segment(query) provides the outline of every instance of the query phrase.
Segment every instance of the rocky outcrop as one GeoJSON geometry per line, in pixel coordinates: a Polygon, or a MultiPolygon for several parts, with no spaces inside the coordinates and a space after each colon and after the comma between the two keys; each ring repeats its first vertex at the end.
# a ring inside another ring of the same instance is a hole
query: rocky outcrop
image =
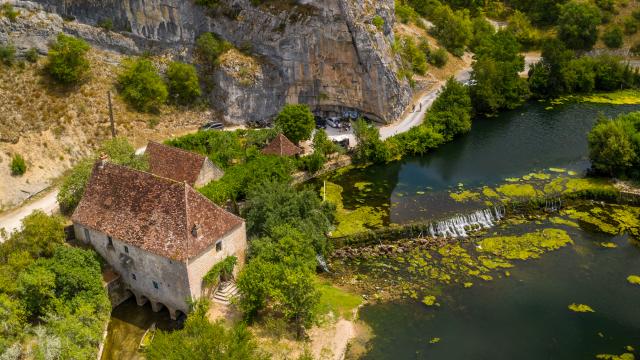
{"type": "Polygon", "coordinates": [[[108,47],[112,44],[119,51],[134,52],[159,48],[192,47],[200,33],[212,31],[252,56],[259,66],[251,82],[239,80],[229,68],[220,68],[212,75],[214,85],[211,95],[211,102],[229,122],[239,123],[273,117],[284,103],[306,103],[316,110],[337,111],[356,109],[371,118],[385,122],[391,121],[400,115],[410,100],[411,92],[407,82],[396,76],[397,60],[390,47],[393,42],[394,0],[266,0],[264,4],[257,7],[252,5],[250,0],[220,0],[221,4],[215,11],[195,5],[193,0],[35,0],[42,8],[83,24],[94,25],[107,20],[129,40],[114,41],[106,35],[84,34],[79,30],[65,25],[65,31],[86,37],[102,46],[108,47]],[[376,16],[382,17],[385,23],[382,29],[376,28],[370,21],[376,16]]]}

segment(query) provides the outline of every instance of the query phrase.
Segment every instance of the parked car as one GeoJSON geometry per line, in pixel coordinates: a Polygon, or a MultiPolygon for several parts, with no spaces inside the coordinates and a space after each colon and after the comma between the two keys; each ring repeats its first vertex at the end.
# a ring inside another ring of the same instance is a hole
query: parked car
{"type": "Polygon", "coordinates": [[[331,117],[326,120],[327,125],[334,128],[338,128],[340,124],[340,119],[336,117],[331,117]]]}
{"type": "Polygon", "coordinates": [[[222,123],[218,122],[209,122],[200,127],[201,132],[202,131],[215,130],[222,130],[224,129],[224,125],[222,123]]]}

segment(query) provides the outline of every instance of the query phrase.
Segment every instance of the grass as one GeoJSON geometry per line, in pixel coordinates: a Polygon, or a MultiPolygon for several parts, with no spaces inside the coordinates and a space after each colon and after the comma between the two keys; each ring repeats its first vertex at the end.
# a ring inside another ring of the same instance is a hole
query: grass
{"type": "Polygon", "coordinates": [[[326,314],[332,312],[338,317],[344,318],[348,320],[352,320],[354,316],[354,310],[363,303],[361,296],[357,295],[336,287],[332,285],[330,281],[319,277],[317,281],[320,292],[321,292],[320,305],[321,312],[326,314]]]}

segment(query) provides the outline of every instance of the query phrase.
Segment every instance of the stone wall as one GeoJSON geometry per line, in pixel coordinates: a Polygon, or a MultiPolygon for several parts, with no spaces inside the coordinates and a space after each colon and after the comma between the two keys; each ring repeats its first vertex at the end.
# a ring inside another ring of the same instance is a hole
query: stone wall
{"type": "Polygon", "coordinates": [[[214,164],[211,160],[207,158],[204,163],[200,173],[194,185],[197,188],[207,185],[210,181],[216,181],[223,177],[224,171],[214,164]]]}
{"type": "Polygon", "coordinates": [[[202,279],[213,266],[215,264],[230,256],[237,256],[238,262],[234,270],[234,276],[236,276],[245,263],[245,253],[247,248],[246,229],[244,221],[241,225],[220,239],[221,245],[221,251],[216,251],[216,245],[212,246],[199,256],[187,262],[187,268],[192,298],[199,298],[202,294],[202,279]]]}
{"type": "Polygon", "coordinates": [[[108,238],[106,234],[90,229],[76,223],[74,225],[76,238],[91,244],[96,251],[107,261],[122,278],[122,282],[130,289],[140,303],[143,297],[150,301],[155,309],[159,304],[165,305],[173,316],[177,310],[187,313],[189,309],[188,300],[191,296],[187,268],[185,263],[171,260],[148,252],[132,245],[126,244],[118,239],[112,238],[113,246],[109,246],[108,238]],[[158,289],[154,285],[154,281],[158,284],[158,289]],[[88,230],[89,240],[85,235],[88,230]]]}

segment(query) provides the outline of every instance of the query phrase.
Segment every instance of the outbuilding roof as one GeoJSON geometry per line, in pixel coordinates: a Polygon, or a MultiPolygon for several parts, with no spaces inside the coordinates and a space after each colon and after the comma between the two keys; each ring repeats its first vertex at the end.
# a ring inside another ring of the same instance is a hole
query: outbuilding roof
{"type": "Polygon", "coordinates": [[[280,133],[264,148],[262,149],[262,153],[266,155],[289,156],[294,156],[302,153],[302,149],[297,146],[293,143],[284,135],[280,133]]]}
{"type": "Polygon", "coordinates": [[[189,185],[194,186],[207,158],[203,155],[151,141],[149,141],[145,151],[149,159],[150,172],[156,175],[174,180],[180,182],[186,181],[189,185]]]}
{"type": "Polygon", "coordinates": [[[184,182],[179,182],[105,161],[98,161],[95,165],[83,197],[72,216],[72,221],[154,254],[178,261],[185,261],[199,255],[211,246],[219,239],[243,223],[242,219],[217,206],[184,182]]]}

